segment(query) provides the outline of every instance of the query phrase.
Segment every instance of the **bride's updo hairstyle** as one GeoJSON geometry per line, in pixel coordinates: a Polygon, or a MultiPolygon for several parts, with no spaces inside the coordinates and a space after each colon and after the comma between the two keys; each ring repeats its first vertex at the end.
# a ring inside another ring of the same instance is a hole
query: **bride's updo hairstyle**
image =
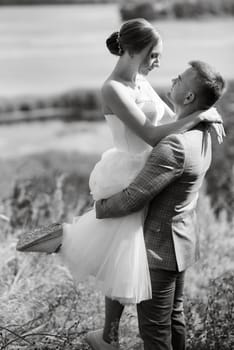
{"type": "Polygon", "coordinates": [[[106,43],[107,47],[111,53],[118,56],[122,56],[125,51],[128,51],[129,54],[139,53],[146,47],[150,44],[152,44],[152,47],[158,44],[161,39],[160,35],[152,25],[146,20],[141,18],[136,18],[138,19],[133,19],[125,22],[122,25],[119,32],[114,32],[107,38],[106,43]]]}

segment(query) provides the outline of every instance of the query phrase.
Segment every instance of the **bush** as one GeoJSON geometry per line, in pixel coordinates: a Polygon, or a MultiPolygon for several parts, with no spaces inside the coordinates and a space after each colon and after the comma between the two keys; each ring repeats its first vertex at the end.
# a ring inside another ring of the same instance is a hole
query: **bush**
{"type": "Polygon", "coordinates": [[[23,97],[18,99],[17,101],[13,100],[0,101],[0,110],[2,110],[2,114],[0,116],[0,123],[11,123],[23,121],[35,121],[40,120],[61,119],[65,121],[82,120],[92,121],[95,120],[102,120],[103,116],[100,96],[100,92],[94,89],[84,90],[83,89],[68,92],[57,96],[52,96],[44,98],[40,97],[23,97]]]}
{"type": "Polygon", "coordinates": [[[232,252],[234,244],[234,239],[233,235],[234,227],[234,219],[232,222],[228,222],[226,212],[223,211],[219,218],[216,217],[212,208],[210,198],[201,191],[198,206],[198,215],[200,234],[200,259],[197,264],[196,264],[188,270],[186,275],[187,279],[186,288],[186,293],[194,298],[198,296],[201,300],[206,301],[208,296],[208,289],[211,281],[222,275],[227,271],[234,268],[233,254],[232,252]]]}
{"type": "Polygon", "coordinates": [[[187,18],[200,17],[204,15],[222,15],[224,14],[229,15],[233,15],[234,4],[234,0],[195,0],[191,1],[183,0],[175,0],[172,6],[172,12],[176,18],[187,18]]]}
{"type": "Polygon", "coordinates": [[[123,2],[121,6],[120,7],[120,11],[121,17],[123,20],[127,20],[135,18],[140,18],[138,17],[144,18],[149,21],[152,21],[157,19],[162,18],[168,15],[170,11],[170,4],[166,1],[159,1],[155,2],[151,0],[147,0],[149,1],[133,1],[123,2]]]}
{"type": "Polygon", "coordinates": [[[155,20],[159,18],[169,17],[173,16],[177,18],[195,18],[200,17],[206,15],[234,15],[234,0],[184,0],[162,1],[144,0],[146,1],[132,0],[126,2],[122,1],[120,8],[120,13],[123,20],[127,20],[133,18],[142,17],[150,21],[155,20]]]}
{"type": "Polygon", "coordinates": [[[201,16],[205,11],[204,7],[202,7],[202,4],[198,2],[176,2],[175,4],[174,2],[172,9],[175,16],[175,17],[180,18],[184,18],[188,17],[189,18],[201,16]]]}
{"type": "Polygon", "coordinates": [[[112,3],[116,3],[117,0],[0,0],[0,5],[15,5],[19,6],[20,5],[36,5],[49,4],[53,5],[68,4],[92,4],[107,3],[105,4],[112,3]]]}
{"type": "Polygon", "coordinates": [[[195,265],[187,270],[186,275],[185,293],[186,297],[185,302],[185,311],[187,327],[188,345],[188,350],[229,350],[233,348],[234,336],[233,330],[234,314],[234,295],[233,291],[234,281],[234,269],[233,252],[234,240],[233,235],[234,225],[234,221],[228,222],[225,212],[217,219],[212,209],[209,197],[202,192],[198,204],[198,215],[200,230],[200,242],[201,258],[195,265]]]}
{"type": "Polygon", "coordinates": [[[233,116],[234,110],[234,83],[229,81],[227,91],[219,102],[218,109],[222,115],[227,136],[226,136],[222,145],[220,145],[216,142],[213,142],[212,163],[207,175],[207,189],[208,193],[211,197],[211,203],[214,210],[218,216],[224,208],[227,213],[230,220],[233,218],[234,206],[234,144],[233,140],[234,130],[234,120],[233,116]]]}
{"type": "Polygon", "coordinates": [[[208,291],[209,295],[207,302],[202,301],[198,299],[186,300],[185,307],[185,311],[187,322],[188,350],[217,350],[215,349],[229,350],[233,348],[234,344],[234,332],[233,328],[234,316],[234,298],[233,294],[234,286],[234,270],[227,272],[215,279],[211,281],[208,291]]]}

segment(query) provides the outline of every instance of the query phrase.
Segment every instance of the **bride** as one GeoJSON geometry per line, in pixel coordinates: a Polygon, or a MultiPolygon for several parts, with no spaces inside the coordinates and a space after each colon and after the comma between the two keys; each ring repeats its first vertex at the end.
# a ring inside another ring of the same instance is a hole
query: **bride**
{"type": "MultiPolygon", "coordinates": [[[[159,66],[162,52],[162,41],[160,35],[151,24],[142,19],[135,19],[123,23],[119,32],[114,32],[106,41],[107,47],[112,54],[119,56],[116,66],[104,83],[102,88],[103,110],[106,121],[111,131],[113,138],[114,147],[104,153],[92,171],[89,182],[90,188],[94,201],[111,196],[128,186],[144,166],[146,160],[153,147],[163,138],[172,133],[179,133],[184,132],[202,121],[219,122],[220,127],[216,129],[217,134],[222,136],[222,126],[220,117],[215,110],[193,114],[186,118],[176,121],[176,117],[169,107],[164,103],[151,86],[146,78],[149,72],[159,66]]],[[[39,228],[32,232],[24,234],[18,241],[17,247],[18,251],[40,251],[50,253],[57,251],[69,269],[75,281],[80,281],[89,276],[93,276],[97,284],[106,296],[123,304],[138,303],[151,297],[151,285],[143,233],[143,226],[146,209],[122,218],[106,219],[100,220],[96,219],[95,207],[71,223],[57,224],[39,228]]]]}

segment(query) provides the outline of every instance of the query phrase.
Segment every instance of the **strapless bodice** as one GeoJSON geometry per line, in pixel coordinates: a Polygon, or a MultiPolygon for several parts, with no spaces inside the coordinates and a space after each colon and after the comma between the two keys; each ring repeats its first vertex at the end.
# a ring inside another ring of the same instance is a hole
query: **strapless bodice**
{"type": "MultiPolygon", "coordinates": [[[[140,153],[150,149],[151,147],[144,141],[139,137],[119,119],[116,115],[112,114],[106,114],[105,118],[110,129],[112,134],[113,141],[114,147],[119,150],[133,154],[140,153]]],[[[140,100],[136,102],[138,106],[144,113],[147,118],[151,121],[153,125],[157,125],[158,122],[162,117],[164,113],[164,108],[163,104],[150,99],[151,100],[140,100]]]]}
{"type": "MultiPolygon", "coordinates": [[[[114,147],[103,153],[100,161],[95,166],[90,176],[89,184],[94,200],[96,200],[109,197],[127,187],[132,182],[142,169],[152,149],[150,145],[149,145],[139,137],[122,121],[115,114],[106,114],[105,117],[112,134],[114,147]]],[[[139,108],[143,111],[142,118],[142,124],[148,119],[153,125],[157,125],[160,120],[163,116],[165,111],[165,106],[161,99],[157,96],[152,88],[145,94],[141,93],[135,102],[139,108]]]]}
{"type": "Polygon", "coordinates": [[[121,151],[134,154],[143,152],[148,149],[150,148],[150,146],[135,134],[127,127],[124,124],[117,116],[113,115],[106,115],[105,117],[112,134],[113,141],[114,147],[121,151]]]}

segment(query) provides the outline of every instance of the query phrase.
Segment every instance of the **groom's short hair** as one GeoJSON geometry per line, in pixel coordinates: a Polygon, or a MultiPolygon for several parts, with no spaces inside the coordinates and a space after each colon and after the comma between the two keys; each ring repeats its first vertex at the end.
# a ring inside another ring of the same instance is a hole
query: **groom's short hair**
{"type": "Polygon", "coordinates": [[[198,104],[200,109],[207,109],[211,107],[223,94],[225,89],[225,82],[221,74],[208,64],[202,61],[195,60],[189,62],[190,66],[196,71],[197,75],[196,82],[197,80],[197,89],[196,94],[198,98],[198,104]]]}

